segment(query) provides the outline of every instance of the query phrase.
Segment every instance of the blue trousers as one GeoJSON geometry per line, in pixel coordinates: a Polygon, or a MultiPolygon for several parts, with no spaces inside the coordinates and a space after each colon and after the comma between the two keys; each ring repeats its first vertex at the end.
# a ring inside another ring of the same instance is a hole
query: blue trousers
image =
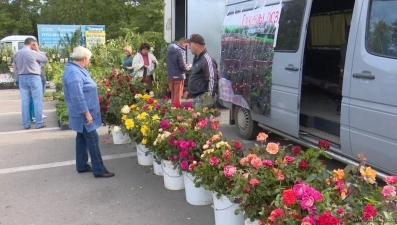
{"type": "Polygon", "coordinates": [[[42,80],[40,76],[36,75],[19,75],[19,81],[18,79],[19,84],[21,99],[22,123],[22,125],[26,128],[30,127],[32,119],[31,116],[31,112],[33,110],[36,121],[36,127],[43,127],[42,111],[43,113],[43,103],[42,101],[43,97],[43,93],[42,80]],[[33,109],[30,109],[31,102],[33,99],[33,109]]]}
{"type": "MultiPolygon", "coordinates": [[[[30,118],[32,122],[34,118],[35,118],[33,98],[32,96],[30,99],[29,109],[30,113],[30,118]]],[[[46,81],[44,80],[42,80],[43,88],[43,95],[44,95],[46,88],[46,81]]],[[[19,83],[20,82],[16,81],[16,84],[19,88],[19,83]]]]}
{"type": "Polygon", "coordinates": [[[99,147],[99,139],[98,134],[96,130],[89,132],[83,127],[83,133],[77,132],[76,141],[76,171],[83,171],[89,168],[88,161],[88,153],[89,152],[91,160],[92,168],[94,175],[99,175],[104,173],[108,170],[104,166],[99,147]]]}

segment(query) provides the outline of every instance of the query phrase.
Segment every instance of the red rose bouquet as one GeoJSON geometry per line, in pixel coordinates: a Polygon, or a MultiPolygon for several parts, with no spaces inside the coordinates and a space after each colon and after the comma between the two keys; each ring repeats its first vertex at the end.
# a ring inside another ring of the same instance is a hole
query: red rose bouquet
{"type": "Polygon", "coordinates": [[[137,94],[144,92],[144,86],[139,82],[134,80],[130,75],[122,73],[121,71],[117,71],[117,69],[113,68],[111,75],[107,78],[102,79],[102,81],[96,85],[98,85],[99,98],[100,106],[102,117],[103,122],[109,125],[120,125],[122,121],[121,120],[122,113],[121,115],[120,109],[125,105],[131,105],[136,103],[134,96],[137,94]]]}

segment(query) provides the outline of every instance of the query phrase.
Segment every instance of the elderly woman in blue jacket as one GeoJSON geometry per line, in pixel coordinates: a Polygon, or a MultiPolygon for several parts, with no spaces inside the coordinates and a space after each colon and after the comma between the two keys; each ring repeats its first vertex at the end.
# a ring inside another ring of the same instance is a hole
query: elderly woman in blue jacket
{"type": "Polygon", "coordinates": [[[79,173],[92,172],[96,178],[105,178],[112,177],[116,174],[107,171],[103,163],[99,147],[98,132],[95,130],[102,125],[102,121],[101,116],[97,90],[97,86],[87,70],[85,69],[89,64],[92,53],[86,48],[79,46],[74,49],[71,57],[73,61],[68,63],[64,69],[63,80],[64,95],[67,106],[69,118],[69,125],[71,129],[77,132],[76,141],[76,168],[79,173]],[[88,157],[87,148],[90,155],[92,167],[88,165],[88,157]]]}

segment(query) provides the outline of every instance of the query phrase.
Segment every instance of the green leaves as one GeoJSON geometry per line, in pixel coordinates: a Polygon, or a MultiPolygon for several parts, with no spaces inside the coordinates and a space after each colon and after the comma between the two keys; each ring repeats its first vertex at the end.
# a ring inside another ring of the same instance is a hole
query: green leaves
{"type": "Polygon", "coordinates": [[[0,1],[0,37],[15,34],[34,34],[36,30],[36,26],[38,14],[41,5],[40,0],[16,0],[12,1],[0,1]]]}
{"type": "Polygon", "coordinates": [[[162,32],[163,28],[163,0],[141,0],[139,6],[135,7],[132,5],[126,5],[124,1],[114,0],[103,1],[91,0],[49,0],[45,1],[35,0],[14,0],[12,1],[0,1],[0,37],[15,34],[24,34],[37,35],[37,24],[91,24],[106,25],[106,35],[107,39],[117,38],[125,35],[125,32],[120,28],[127,28],[136,27],[136,32],[143,32],[147,31],[162,32]]]}
{"type": "Polygon", "coordinates": [[[317,179],[317,174],[312,174],[310,175],[309,175],[305,181],[308,183],[316,179],[317,179]]]}

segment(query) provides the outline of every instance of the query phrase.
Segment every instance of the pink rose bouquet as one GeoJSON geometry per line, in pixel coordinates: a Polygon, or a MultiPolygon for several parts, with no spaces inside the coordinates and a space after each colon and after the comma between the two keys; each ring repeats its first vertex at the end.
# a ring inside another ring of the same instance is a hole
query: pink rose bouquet
{"type": "Polygon", "coordinates": [[[196,186],[203,186],[208,190],[210,190],[222,195],[230,196],[234,186],[233,177],[237,175],[237,172],[240,167],[239,160],[243,155],[241,142],[233,141],[227,141],[222,138],[222,133],[218,133],[211,136],[202,147],[203,152],[198,163],[190,168],[193,175],[195,175],[195,182],[196,186]]]}

